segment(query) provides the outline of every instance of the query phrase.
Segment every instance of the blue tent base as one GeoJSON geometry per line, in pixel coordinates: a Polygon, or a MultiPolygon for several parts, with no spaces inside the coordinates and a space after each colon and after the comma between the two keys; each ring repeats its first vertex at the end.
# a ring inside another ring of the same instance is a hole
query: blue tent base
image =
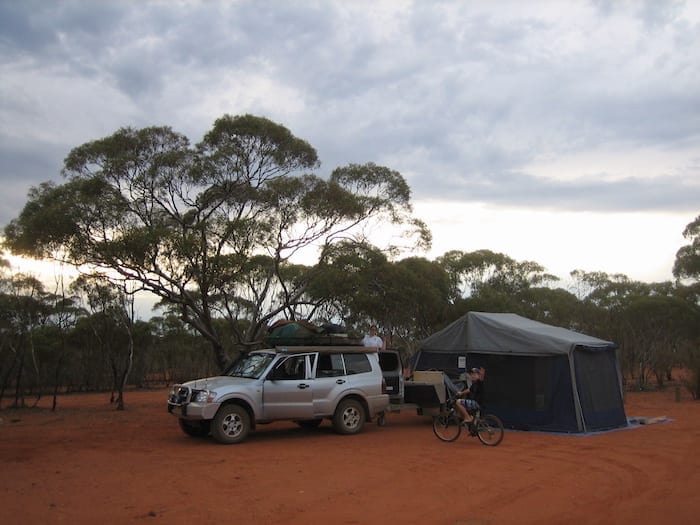
{"type": "Polygon", "coordinates": [[[674,421],[664,416],[653,417],[639,416],[627,418],[627,425],[614,428],[604,429],[585,432],[570,432],[554,431],[532,430],[517,429],[507,428],[506,430],[510,432],[521,432],[534,433],[546,435],[554,435],[580,437],[584,437],[609,433],[624,430],[630,430],[661,423],[669,423],[674,421]]]}

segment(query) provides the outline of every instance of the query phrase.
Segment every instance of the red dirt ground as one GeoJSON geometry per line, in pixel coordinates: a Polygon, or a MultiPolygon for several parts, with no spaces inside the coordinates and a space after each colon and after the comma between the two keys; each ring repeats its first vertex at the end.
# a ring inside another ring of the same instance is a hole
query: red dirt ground
{"type": "Polygon", "coordinates": [[[74,395],[59,397],[57,412],[49,411],[51,400],[43,398],[37,409],[0,411],[0,521],[4,524],[134,524],[328,523],[341,524],[392,523],[471,524],[621,524],[696,523],[700,514],[700,404],[685,394],[676,403],[674,391],[627,394],[627,416],[666,417],[672,421],[589,436],[562,435],[508,431],[498,447],[486,447],[465,434],[455,443],[440,443],[433,435],[429,420],[410,411],[390,414],[383,428],[371,423],[357,436],[336,436],[327,422],[313,432],[285,423],[263,426],[242,445],[226,446],[185,436],[166,410],[166,390],[126,392],[126,411],[115,411],[105,394],[74,395]]]}

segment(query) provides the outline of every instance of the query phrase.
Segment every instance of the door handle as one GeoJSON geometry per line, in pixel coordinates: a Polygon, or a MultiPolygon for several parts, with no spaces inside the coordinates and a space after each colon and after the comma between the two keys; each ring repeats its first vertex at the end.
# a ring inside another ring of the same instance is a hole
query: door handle
{"type": "Polygon", "coordinates": [[[302,383],[297,385],[297,387],[300,389],[305,389],[309,387],[309,385],[304,383],[302,383]]]}
{"type": "Polygon", "coordinates": [[[344,384],[346,381],[343,379],[340,379],[336,380],[336,383],[340,385],[340,384],[344,384]]]}

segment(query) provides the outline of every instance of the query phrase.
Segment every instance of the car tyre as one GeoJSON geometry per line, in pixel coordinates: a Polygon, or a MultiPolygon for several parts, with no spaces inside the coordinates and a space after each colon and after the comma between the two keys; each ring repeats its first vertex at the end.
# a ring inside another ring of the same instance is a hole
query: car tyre
{"type": "Polygon", "coordinates": [[[220,407],[211,425],[211,431],[212,435],[217,442],[225,444],[235,444],[244,441],[250,432],[251,428],[250,416],[244,407],[234,404],[229,404],[220,407]]]}
{"type": "Polygon", "coordinates": [[[333,424],[336,431],[341,434],[354,434],[359,433],[362,429],[366,418],[364,407],[360,401],[351,398],[342,400],[337,407],[333,419],[333,424]]]}

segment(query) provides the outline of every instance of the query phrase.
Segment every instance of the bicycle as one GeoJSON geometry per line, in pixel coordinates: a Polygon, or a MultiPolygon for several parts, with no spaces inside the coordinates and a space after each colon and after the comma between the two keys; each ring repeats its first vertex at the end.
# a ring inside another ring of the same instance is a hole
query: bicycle
{"type": "Polygon", "coordinates": [[[433,418],[433,431],[436,437],[442,441],[448,442],[452,442],[458,439],[461,434],[463,428],[467,428],[471,437],[476,436],[483,445],[490,446],[496,446],[502,441],[504,434],[504,428],[500,419],[496,416],[492,414],[482,414],[479,409],[473,414],[474,420],[468,423],[461,420],[456,411],[454,398],[450,397],[447,401],[444,410],[438,415],[433,418]]]}

